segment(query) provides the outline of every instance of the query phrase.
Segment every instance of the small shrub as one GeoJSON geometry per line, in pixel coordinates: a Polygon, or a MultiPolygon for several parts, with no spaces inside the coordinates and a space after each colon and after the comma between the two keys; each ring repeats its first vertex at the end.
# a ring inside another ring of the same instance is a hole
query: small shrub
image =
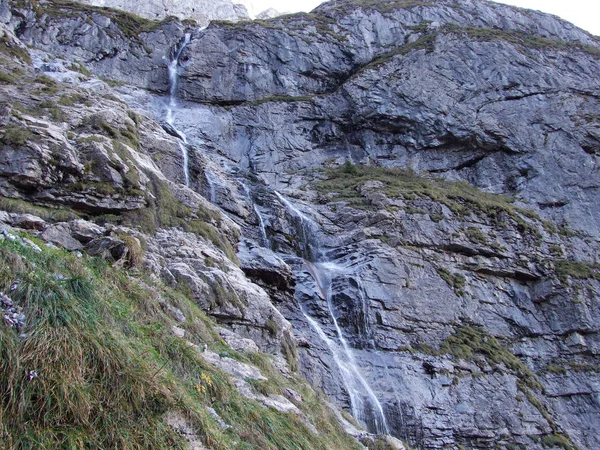
{"type": "Polygon", "coordinates": [[[478,243],[483,245],[487,245],[488,244],[488,240],[486,235],[478,228],[471,227],[471,228],[466,229],[465,234],[470,241],[478,243]]]}
{"type": "Polygon", "coordinates": [[[272,337],[276,337],[280,330],[278,325],[276,321],[272,318],[270,318],[265,321],[264,326],[272,337]]]}
{"type": "Polygon", "coordinates": [[[356,167],[352,162],[347,160],[342,167],[342,169],[343,173],[351,175],[357,175],[358,171],[356,167]]]}
{"type": "Polygon", "coordinates": [[[11,84],[15,83],[18,79],[19,78],[12,73],[8,73],[3,71],[0,71],[0,84],[11,84]]]}
{"type": "Polygon", "coordinates": [[[0,196],[0,210],[22,214],[31,214],[39,217],[45,220],[61,222],[73,220],[79,218],[77,214],[67,209],[53,208],[33,204],[23,200],[4,197],[0,196]]]}
{"type": "Polygon", "coordinates": [[[2,142],[7,145],[16,146],[22,146],[26,144],[28,140],[29,140],[33,137],[33,133],[28,130],[15,126],[8,126],[5,130],[4,134],[2,138],[2,142]]]}
{"type": "Polygon", "coordinates": [[[119,234],[118,238],[123,241],[128,251],[127,256],[127,266],[131,268],[138,268],[142,266],[144,258],[144,251],[142,247],[141,242],[136,238],[132,236],[125,234],[119,234]]]}
{"type": "Polygon", "coordinates": [[[581,280],[592,279],[600,280],[600,265],[582,261],[564,260],[560,260],[555,263],[556,274],[561,282],[566,283],[569,277],[581,280]]]}
{"type": "Polygon", "coordinates": [[[437,268],[436,270],[439,276],[455,291],[456,295],[461,296],[465,295],[464,288],[466,284],[466,278],[461,274],[452,273],[444,268],[437,268]]]}
{"type": "Polygon", "coordinates": [[[551,434],[542,436],[541,441],[544,447],[550,448],[554,448],[558,447],[567,450],[574,450],[576,449],[571,442],[569,438],[561,434],[555,433],[551,434]]]}

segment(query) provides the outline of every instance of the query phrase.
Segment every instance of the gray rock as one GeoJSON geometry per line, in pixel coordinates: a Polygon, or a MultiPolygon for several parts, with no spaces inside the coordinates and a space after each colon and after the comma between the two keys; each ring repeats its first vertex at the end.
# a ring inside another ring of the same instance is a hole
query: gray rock
{"type": "Polygon", "coordinates": [[[252,352],[259,352],[259,348],[253,340],[242,337],[236,333],[221,327],[218,327],[217,330],[222,339],[226,342],[228,346],[237,351],[252,352]]]}
{"type": "Polygon", "coordinates": [[[228,20],[235,21],[249,18],[248,14],[244,5],[238,4],[233,4],[231,0],[181,0],[177,1],[173,0],[163,0],[160,2],[153,1],[149,2],[140,2],[128,0],[76,0],[80,3],[97,6],[121,9],[142,17],[153,20],[162,20],[168,17],[174,16],[180,19],[192,19],[196,21],[199,26],[204,27],[208,25],[211,20],[228,20]]]}
{"type": "MultiPolygon", "coordinates": [[[[463,0],[416,3],[401,7],[344,1],[328,2],[313,12],[235,26],[219,23],[192,33],[192,40],[180,55],[178,95],[189,101],[174,107],[171,134],[151,119],[132,120],[125,105],[99,98],[90,111],[121,134],[137,124],[140,144],[128,157],[114,157],[114,144],[94,130],[84,107],[68,110],[69,124],[58,126],[51,120],[2,108],[0,122],[34,130],[35,137],[20,145],[4,145],[0,160],[0,194],[72,207],[91,215],[141,210],[152,201],[151,176],[164,181],[172,194],[189,208],[194,221],[200,208],[218,235],[208,239],[173,227],[147,236],[146,267],[170,284],[185,283],[203,310],[239,336],[227,337],[238,348],[259,348],[283,356],[338,405],[353,410],[363,426],[375,431],[376,396],[392,434],[419,448],[494,447],[542,449],[542,437],[559,432],[583,449],[598,449],[598,368],[600,308],[596,263],[600,260],[597,162],[600,70],[597,39],[555,17],[488,2],[463,0]],[[319,192],[310,184],[327,175],[313,169],[339,167],[347,161],[415,171],[394,173],[407,184],[395,190],[389,179],[370,180],[336,194],[337,185],[319,192]],[[246,239],[240,249],[241,270],[216,244],[221,239],[236,247],[240,229],[246,239]],[[190,185],[184,188],[181,154],[177,139],[183,132],[188,139],[190,185]],[[352,387],[339,360],[352,363],[363,381],[352,387]],[[464,184],[436,183],[438,190],[417,190],[434,179],[464,184]],[[511,206],[485,192],[515,197],[511,206]],[[118,192],[101,192],[93,183],[107,183],[118,192]],[[64,149],[58,164],[52,148],[64,149]],[[228,212],[227,218],[203,196],[228,212]]],[[[94,73],[167,93],[166,65],[186,29],[174,20],[130,40],[107,12],[43,18],[3,11],[2,17],[24,41],[46,51],[88,61],[94,73]]],[[[296,414],[289,399],[260,397],[242,377],[256,368],[237,367],[230,358],[206,355],[236,374],[236,386],[245,396],[296,414]]],[[[113,93],[163,119],[165,102],[127,87],[113,93]]],[[[27,92],[9,87],[2,94],[7,102],[34,103],[27,92]]],[[[113,258],[100,236],[90,242],[113,258]]],[[[65,67],[45,65],[56,80],[65,67]]],[[[365,433],[348,423],[348,432],[365,437],[365,433]]]]}
{"type": "Polygon", "coordinates": [[[47,225],[44,220],[36,216],[29,214],[14,214],[12,217],[12,225],[20,228],[40,231],[45,229],[47,225]]]}
{"type": "Polygon", "coordinates": [[[83,245],[71,235],[71,230],[68,223],[59,223],[48,226],[41,236],[46,241],[55,244],[68,250],[79,250],[83,249],[83,245]]]}
{"type": "Polygon", "coordinates": [[[119,239],[107,236],[97,238],[91,241],[86,245],[85,249],[88,254],[92,256],[98,256],[109,261],[114,262],[123,261],[128,252],[127,248],[123,241],[119,239]]]}
{"type": "Polygon", "coordinates": [[[71,233],[73,237],[82,243],[85,244],[89,243],[92,240],[103,235],[106,231],[101,227],[92,222],[80,219],[69,222],[69,224],[71,233]]]}

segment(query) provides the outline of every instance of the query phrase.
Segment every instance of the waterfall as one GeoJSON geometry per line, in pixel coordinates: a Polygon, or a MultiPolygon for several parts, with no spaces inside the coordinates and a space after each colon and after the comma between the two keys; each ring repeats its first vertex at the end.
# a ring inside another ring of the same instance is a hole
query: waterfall
{"type": "Polygon", "coordinates": [[[217,182],[213,172],[210,169],[206,168],[205,171],[205,176],[209,193],[209,199],[211,203],[216,204],[216,186],[217,182]]]}
{"type": "Polygon", "coordinates": [[[270,240],[267,235],[266,230],[265,221],[262,213],[259,208],[254,201],[250,188],[242,181],[238,179],[238,181],[244,192],[246,197],[252,206],[255,215],[258,221],[259,229],[261,235],[261,239],[259,245],[267,248],[271,248],[271,244],[270,240]]]}
{"type": "Polygon", "coordinates": [[[256,204],[253,204],[253,209],[258,219],[259,223],[259,228],[261,233],[262,241],[262,245],[268,248],[270,247],[270,241],[267,235],[266,230],[265,224],[262,213],[260,211],[256,204]]]}
{"type": "Polygon", "coordinates": [[[177,105],[176,95],[177,93],[178,71],[178,64],[181,54],[190,41],[191,36],[190,33],[186,33],[184,38],[177,49],[173,58],[168,65],[168,70],[170,90],[169,88],[170,96],[167,111],[166,121],[170,125],[180,138],[179,145],[182,155],[185,185],[189,187],[189,156],[187,146],[187,140],[185,134],[176,128],[173,124],[174,121],[173,112],[177,105]]]}
{"type": "Polygon", "coordinates": [[[299,221],[299,229],[300,239],[297,240],[301,246],[301,252],[308,260],[318,260],[320,257],[320,251],[318,239],[318,233],[319,227],[317,223],[297,208],[287,199],[277,191],[274,191],[275,194],[282,203],[291,214],[294,217],[299,221]]]}
{"type": "MultiPolygon", "coordinates": [[[[331,352],[335,363],[339,370],[349,396],[353,416],[360,422],[378,434],[389,434],[390,430],[381,404],[370,385],[360,371],[352,348],[348,343],[338,322],[332,301],[332,286],[335,276],[348,273],[346,268],[329,261],[312,262],[310,258],[304,260],[310,274],[314,280],[322,297],[326,302],[329,316],[334,326],[337,340],[333,340],[327,335],[318,322],[307,313],[304,308],[300,305],[301,312],[311,326],[325,343],[331,352]]],[[[317,224],[310,218],[279,193],[275,191],[276,195],[289,212],[300,220],[300,237],[304,240],[308,257],[312,254],[322,256],[316,236],[318,231],[317,224]]],[[[365,325],[365,334],[368,335],[368,319],[367,300],[359,280],[358,289],[361,296],[361,304],[365,325]]]]}
{"type": "Polygon", "coordinates": [[[364,335],[363,337],[364,343],[373,348],[375,347],[373,339],[371,333],[369,321],[369,312],[368,301],[366,296],[362,282],[360,278],[356,278],[357,284],[357,288],[361,303],[363,323],[363,331],[364,335]]]}

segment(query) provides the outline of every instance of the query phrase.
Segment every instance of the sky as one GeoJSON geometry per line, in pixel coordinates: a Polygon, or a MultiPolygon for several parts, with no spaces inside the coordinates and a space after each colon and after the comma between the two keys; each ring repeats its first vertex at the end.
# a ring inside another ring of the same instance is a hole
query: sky
{"type": "MultiPolygon", "coordinates": [[[[503,3],[541,11],[557,15],[594,34],[600,37],[600,0],[499,0],[498,3],[503,3]]],[[[309,11],[320,4],[323,0],[243,0],[238,3],[243,3],[247,5],[250,12],[256,14],[270,7],[282,12],[286,12],[309,11]]],[[[237,0],[232,1],[237,4],[237,0]]]]}

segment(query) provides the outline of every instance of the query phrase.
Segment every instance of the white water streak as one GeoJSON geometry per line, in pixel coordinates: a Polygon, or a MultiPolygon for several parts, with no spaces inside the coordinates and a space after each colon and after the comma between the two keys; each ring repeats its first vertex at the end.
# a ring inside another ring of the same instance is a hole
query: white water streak
{"type": "Polygon", "coordinates": [[[253,204],[253,209],[258,219],[259,223],[259,228],[261,232],[261,236],[263,241],[262,243],[266,248],[270,247],[270,241],[267,235],[266,230],[264,219],[262,214],[256,204],[253,204]]]}
{"type": "Polygon", "coordinates": [[[174,118],[173,110],[177,107],[176,93],[177,95],[178,69],[178,62],[182,52],[189,43],[191,37],[190,33],[186,33],[183,41],[177,51],[174,57],[170,62],[168,66],[168,70],[170,89],[169,88],[170,96],[166,119],[167,123],[173,128],[180,138],[179,146],[182,154],[183,164],[183,168],[185,185],[189,187],[189,182],[190,178],[189,171],[189,156],[187,146],[187,140],[185,134],[173,126],[174,118]]]}
{"type": "MultiPolygon", "coordinates": [[[[344,268],[331,262],[314,264],[308,261],[305,261],[309,271],[320,289],[322,295],[326,301],[331,319],[333,323],[345,357],[342,361],[348,361],[343,363],[346,370],[341,370],[343,377],[345,372],[349,372],[351,378],[346,381],[346,386],[350,396],[354,416],[360,421],[365,423],[367,418],[366,413],[366,406],[363,397],[365,392],[368,401],[373,409],[374,415],[375,427],[378,434],[389,434],[389,428],[384,413],[383,408],[377,397],[365,378],[360,372],[352,349],[344,337],[343,332],[336,318],[331,300],[332,296],[331,286],[335,272],[343,272],[344,268]]],[[[333,359],[341,360],[339,355],[333,359]]],[[[335,354],[334,349],[330,347],[335,354]]]]}

